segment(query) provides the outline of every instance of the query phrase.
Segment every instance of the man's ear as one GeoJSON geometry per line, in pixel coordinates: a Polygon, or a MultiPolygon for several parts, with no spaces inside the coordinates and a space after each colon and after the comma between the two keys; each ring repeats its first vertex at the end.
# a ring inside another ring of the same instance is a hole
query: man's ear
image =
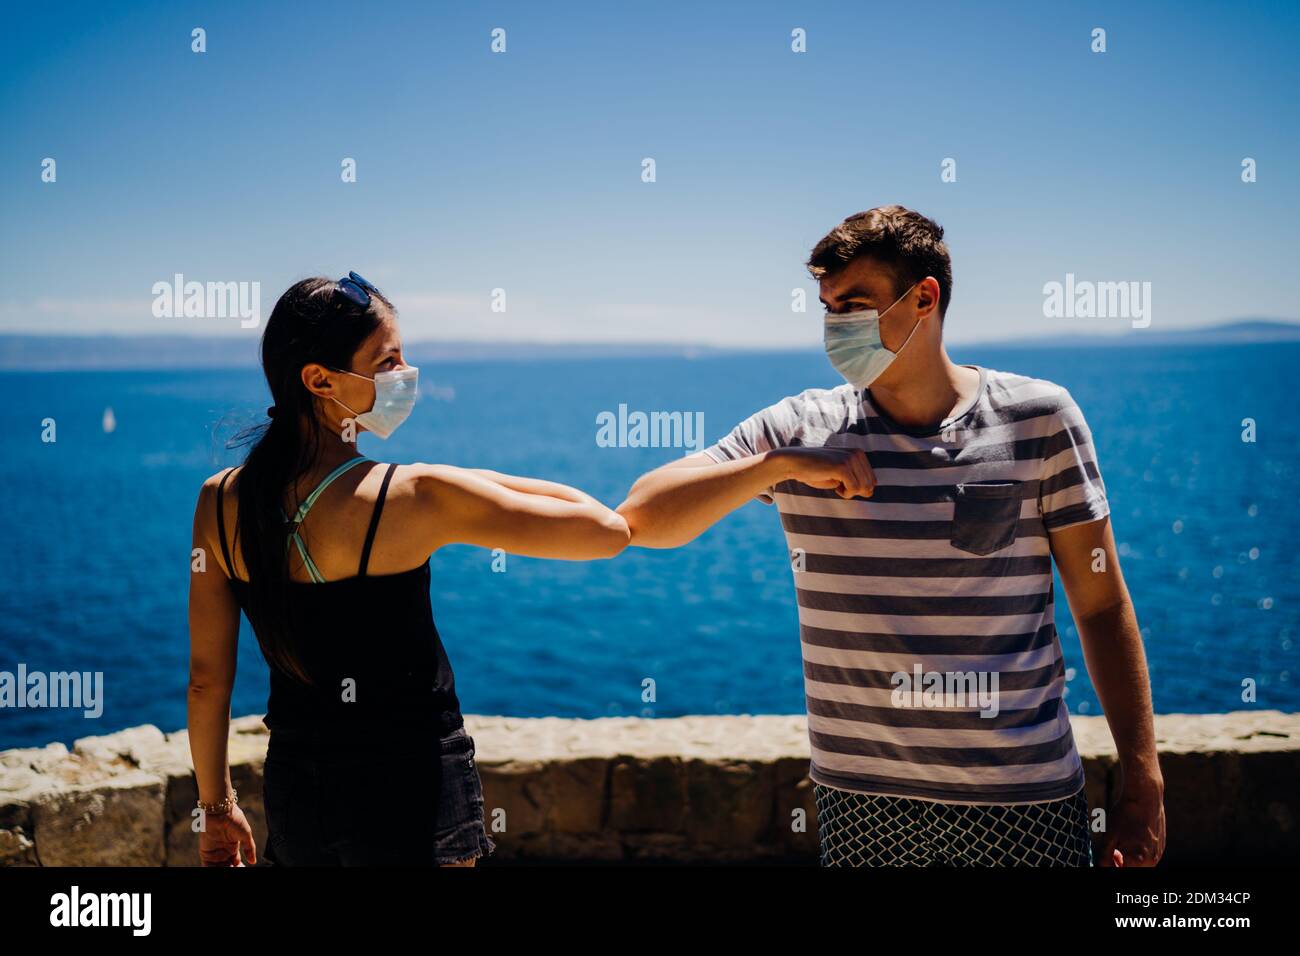
{"type": "Polygon", "coordinates": [[[310,363],[302,367],[301,374],[301,380],[305,388],[313,394],[323,398],[332,398],[334,394],[334,389],[329,370],[317,363],[310,363]]]}
{"type": "Polygon", "coordinates": [[[940,288],[937,280],[930,276],[927,276],[917,284],[917,316],[922,319],[929,318],[931,314],[937,314],[940,298],[940,288]]]}

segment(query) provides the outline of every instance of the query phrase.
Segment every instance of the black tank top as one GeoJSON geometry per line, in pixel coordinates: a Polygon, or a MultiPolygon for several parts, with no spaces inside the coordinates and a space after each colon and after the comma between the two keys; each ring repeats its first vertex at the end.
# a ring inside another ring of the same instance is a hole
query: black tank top
{"type": "MultiPolygon", "coordinates": [[[[264,723],[273,734],[282,738],[310,738],[338,743],[394,735],[436,733],[440,739],[463,725],[452,670],[434,622],[431,605],[429,560],[415,568],[395,574],[367,576],[368,562],[395,464],[389,464],[375,505],[355,577],[315,583],[290,581],[288,587],[289,613],[303,667],[314,683],[309,686],[271,664],[269,697],[264,723]]],[[[234,594],[246,617],[249,611],[249,583],[235,577],[225,530],[223,498],[228,471],[219,485],[217,497],[218,531],[234,594]]],[[[293,524],[295,528],[305,514],[304,509],[293,524]]],[[[314,568],[302,545],[304,559],[314,568]]]]}

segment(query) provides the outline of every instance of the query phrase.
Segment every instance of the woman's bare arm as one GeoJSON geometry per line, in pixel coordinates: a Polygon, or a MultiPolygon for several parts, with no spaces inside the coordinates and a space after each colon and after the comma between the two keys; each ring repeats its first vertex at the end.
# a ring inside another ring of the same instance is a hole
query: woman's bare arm
{"type": "Polygon", "coordinates": [[[578,489],[562,484],[541,479],[510,475],[486,469],[468,469],[471,473],[485,478],[512,490],[528,494],[543,495],[577,503],[598,503],[596,499],[578,489]]]}
{"type": "MultiPolygon", "coordinates": [[[[209,532],[215,518],[216,499],[215,490],[219,476],[209,480],[200,491],[193,524],[189,602],[190,660],[187,700],[187,719],[190,747],[200,800],[205,803],[220,803],[231,791],[227,749],[231,698],[235,677],[240,610],[228,585],[228,580],[209,532]]],[[[239,865],[238,847],[243,844],[248,864],[256,864],[256,848],[241,812],[228,819],[209,815],[199,844],[205,865],[239,865]]]]}
{"type": "Polygon", "coordinates": [[[586,560],[614,557],[627,546],[630,535],[625,520],[603,504],[576,489],[554,483],[502,475],[492,478],[473,470],[444,465],[417,465],[415,476],[415,515],[432,549],[455,542],[502,549],[517,555],[558,559],[586,560]]]}

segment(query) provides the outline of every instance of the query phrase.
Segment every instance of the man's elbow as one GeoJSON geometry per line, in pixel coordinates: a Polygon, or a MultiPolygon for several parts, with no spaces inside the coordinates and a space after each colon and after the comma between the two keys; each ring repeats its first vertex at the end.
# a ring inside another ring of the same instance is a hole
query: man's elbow
{"type": "Polygon", "coordinates": [[[624,521],[628,530],[629,544],[645,547],[651,530],[646,509],[638,502],[634,501],[635,495],[630,493],[629,498],[619,505],[616,512],[624,521]]]}
{"type": "Polygon", "coordinates": [[[1078,610],[1077,623],[1082,631],[1089,631],[1112,628],[1127,616],[1135,614],[1130,597],[1126,592],[1118,595],[1108,596],[1093,603],[1085,605],[1078,610]]]}
{"type": "Polygon", "coordinates": [[[626,521],[629,531],[629,545],[653,549],[671,549],[687,544],[692,538],[677,534],[671,522],[666,522],[656,517],[651,510],[643,506],[630,504],[630,500],[618,507],[618,512],[626,521]]]}

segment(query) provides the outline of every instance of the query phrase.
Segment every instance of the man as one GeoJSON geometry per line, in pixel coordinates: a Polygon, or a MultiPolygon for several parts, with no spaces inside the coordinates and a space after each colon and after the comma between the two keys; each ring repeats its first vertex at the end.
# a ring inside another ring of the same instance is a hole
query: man
{"type": "Polygon", "coordinates": [[[753,497],[777,505],[790,547],[799,613],[822,865],[1091,865],[1089,817],[1082,770],[1064,701],[1064,665],[1053,619],[1053,558],[1064,585],[1091,675],[1119,752],[1124,786],[1106,821],[1105,865],[1155,865],[1164,851],[1163,779],[1157,762],[1148,678],[1138,623],[1120,571],[1104,489],[1087,425],[1067,390],[1048,382],[950,361],[941,332],[952,289],[950,258],[937,223],[899,205],[850,216],[816,245],[807,266],[820,285],[828,358],[848,383],[786,398],[746,419],[716,445],[640,477],[621,507],[636,546],[680,547],[753,497]]]}

